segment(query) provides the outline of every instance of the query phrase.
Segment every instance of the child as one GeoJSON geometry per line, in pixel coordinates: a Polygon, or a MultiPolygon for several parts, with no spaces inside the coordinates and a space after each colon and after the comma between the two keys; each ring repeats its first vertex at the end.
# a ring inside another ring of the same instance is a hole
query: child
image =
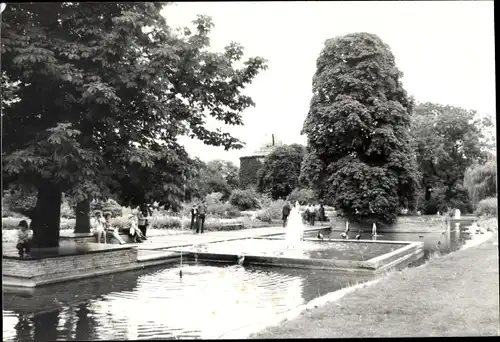
{"type": "Polygon", "coordinates": [[[111,213],[107,212],[105,212],[104,215],[105,222],[104,226],[105,228],[105,232],[110,232],[114,238],[118,240],[119,242],[119,244],[125,244],[126,242],[121,238],[119,234],[118,229],[112,227],[111,224],[111,213]]]}
{"type": "Polygon", "coordinates": [[[102,216],[101,212],[96,210],[94,214],[95,216],[92,223],[92,225],[96,234],[97,232],[97,242],[101,244],[101,238],[103,235],[104,239],[104,243],[106,244],[106,234],[104,228],[105,230],[105,220],[102,216]]]}
{"type": "Polygon", "coordinates": [[[29,259],[31,258],[30,253],[30,233],[27,222],[26,220],[21,220],[18,225],[19,229],[18,234],[18,241],[16,247],[18,249],[20,258],[23,259],[29,259]],[[26,255],[23,254],[26,252],[26,255]]]}

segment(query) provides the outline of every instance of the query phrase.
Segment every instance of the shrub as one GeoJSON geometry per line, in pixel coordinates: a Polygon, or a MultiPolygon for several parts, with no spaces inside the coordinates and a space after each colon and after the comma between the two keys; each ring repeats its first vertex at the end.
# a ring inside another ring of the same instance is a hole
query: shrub
{"type": "Polygon", "coordinates": [[[128,216],[118,216],[120,217],[115,217],[111,219],[111,221],[112,227],[117,228],[119,229],[117,230],[123,230],[128,231],[126,230],[130,229],[131,225],[130,221],[128,220],[128,216]]]}
{"type": "Polygon", "coordinates": [[[71,219],[61,218],[60,225],[60,229],[63,230],[74,230],[75,225],[76,221],[75,219],[71,219]]]}
{"type": "Polygon", "coordinates": [[[243,210],[259,209],[259,203],[258,198],[260,197],[254,188],[244,189],[246,190],[235,189],[230,196],[229,202],[240,210],[245,211],[243,210]]]}
{"type": "Polygon", "coordinates": [[[221,200],[223,196],[223,194],[219,192],[215,192],[208,194],[205,199],[207,206],[219,204],[223,204],[221,200]]]}
{"type": "Polygon", "coordinates": [[[490,197],[482,200],[478,203],[476,211],[476,214],[480,216],[493,216],[497,217],[498,215],[498,208],[497,197],[490,197]]]}
{"type": "Polygon", "coordinates": [[[91,211],[99,210],[104,213],[105,212],[109,212],[111,215],[111,217],[118,217],[123,215],[123,210],[122,206],[118,204],[115,200],[111,199],[106,200],[108,201],[92,201],[91,204],[91,211]]]}
{"type": "Polygon", "coordinates": [[[273,201],[269,207],[269,210],[273,219],[281,219],[282,217],[282,212],[283,206],[285,201],[280,199],[279,200],[273,201]]]}
{"type": "Polygon", "coordinates": [[[427,201],[423,201],[419,206],[418,210],[422,211],[425,215],[435,215],[439,211],[443,213],[447,212],[451,209],[459,209],[462,214],[471,212],[472,207],[468,195],[467,190],[462,187],[459,183],[450,189],[445,188],[447,187],[436,188],[432,193],[431,199],[427,201]]]}
{"type": "MultiPolygon", "coordinates": [[[[4,191],[2,198],[2,211],[6,215],[13,212],[25,216],[29,216],[36,206],[36,202],[37,198],[36,193],[29,192],[20,190],[14,190],[10,191],[4,191]]],[[[5,217],[3,213],[1,217],[5,217]]]]}
{"type": "Polygon", "coordinates": [[[72,219],[76,218],[75,211],[73,207],[72,209],[67,200],[63,200],[61,204],[61,217],[64,218],[72,219]]]}
{"type": "Polygon", "coordinates": [[[310,189],[305,188],[299,189],[298,188],[293,190],[289,197],[289,201],[292,203],[298,202],[303,205],[306,204],[312,203],[316,199],[316,195],[314,191],[310,189]]]}
{"type": "Polygon", "coordinates": [[[228,203],[224,203],[226,204],[217,204],[209,205],[207,208],[207,213],[216,216],[224,218],[232,218],[241,216],[241,213],[238,208],[235,207],[228,203]]]}
{"type": "Polygon", "coordinates": [[[267,208],[265,209],[258,210],[255,216],[255,218],[263,222],[270,223],[271,223],[273,218],[272,213],[270,209],[267,208]]]}
{"type": "Polygon", "coordinates": [[[3,217],[2,220],[2,229],[5,230],[13,230],[18,228],[18,225],[20,221],[24,219],[25,220],[28,222],[29,225],[30,221],[28,218],[24,217],[20,216],[22,217],[3,217]]]}

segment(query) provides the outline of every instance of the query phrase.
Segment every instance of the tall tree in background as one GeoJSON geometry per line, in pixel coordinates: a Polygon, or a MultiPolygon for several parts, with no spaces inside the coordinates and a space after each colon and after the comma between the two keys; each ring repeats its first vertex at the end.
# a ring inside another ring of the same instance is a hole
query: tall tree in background
{"type": "Polygon", "coordinates": [[[475,111],[452,106],[429,103],[417,104],[414,112],[411,129],[412,139],[417,156],[417,161],[422,177],[422,183],[424,202],[422,206],[426,214],[433,214],[438,210],[442,210],[447,207],[459,207],[462,211],[467,210],[469,201],[467,191],[463,186],[463,181],[466,169],[474,163],[483,164],[486,160],[488,151],[492,142],[492,138],[485,135],[485,131],[492,125],[491,119],[487,117],[480,118],[475,111]],[[456,199],[460,197],[464,200],[457,202],[456,199]]]}
{"type": "Polygon", "coordinates": [[[299,184],[299,179],[301,167],[305,152],[304,146],[297,144],[279,146],[273,151],[265,157],[263,166],[258,172],[258,190],[261,192],[270,192],[273,199],[276,199],[288,196],[299,184]]]}
{"type": "Polygon", "coordinates": [[[184,170],[184,173],[187,178],[185,200],[199,199],[204,198],[211,193],[217,192],[222,194],[221,200],[228,200],[232,190],[237,189],[238,181],[238,168],[231,162],[220,160],[213,160],[206,163],[196,157],[184,170]]]}
{"type": "Polygon", "coordinates": [[[227,182],[228,186],[232,189],[236,189],[239,184],[239,167],[230,161],[220,160],[212,160],[207,163],[207,167],[215,173],[219,175],[227,182]]]}
{"type": "MultiPolygon", "coordinates": [[[[241,112],[254,103],[240,92],[266,65],[262,58],[250,58],[240,70],[233,67],[243,57],[243,47],[233,42],[222,53],[208,52],[210,30],[213,25],[209,17],[200,16],[194,22],[195,30],[173,31],[160,13],[163,3],[21,3],[8,5],[2,16],[2,88],[12,89],[16,84],[15,94],[21,101],[9,103],[2,114],[3,124],[3,158],[4,182],[32,184],[38,189],[37,203],[33,219],[34,241],[38,247],[58,246],[61,195],[64,191],[81,203],[96,198],[108,196],[125,183],[131,185],[138,176],[155,167],[178,170],[187,162],[183,148],[177,142],[177,137],[182,134],[199,139],[208,145],[222,146],[226,149],[241,148],[243,144],[228,133],[205,129],[205,117],[209,115],[229,125],[242,125],[241,112]]],[[[177,198],[183,191],[180,183],[168,183],[168,177],[160,175],[161,183],[167,182],[165,190],[177,198]]]]}
{"type": "Polygon", "coordinates": [[[401,81],[402,74],[396,67],[394,57],[389,47],[376,35],[365,33],[355,33],[327,40],[317,62],[317,70],[313,79],[313,96],[308,115],[304,123],[303,132],[307,135],[310,152],[315,155],[306,158],[307,161],[312,161],[315,165],[303,165],[302,169],[309,172],[308,177],[325,188],[325,194],[335,206],[343,211],[346,216],[358,221],[371,220],[390,222],[394,220],[400,207],[413,207],[418,183],[418,174],[414,157],[410,145],[409,126],[413,103],[402,86],[401,81]]]}
{"type": "Polygon", "coordinates": [[[488,197],[497,197],[497,163],[496,158],[492,159],[484,164],[474,164],[466,169],[464,177],[464,187],[467,189],[469,197],[471,200],[472,208],[476,209],[477,204],[482,200],[488,197]]]}

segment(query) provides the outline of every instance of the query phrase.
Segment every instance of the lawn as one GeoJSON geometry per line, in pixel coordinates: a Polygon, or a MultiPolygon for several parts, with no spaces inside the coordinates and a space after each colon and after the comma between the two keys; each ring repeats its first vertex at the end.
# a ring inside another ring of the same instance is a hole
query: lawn
{"type": "Polygon", "coordinates": [[[358,289],[348,294],[339,300],[303,313],[297,318],[266,329],[249,337],[252,338],[327,338],[366,337],[418,337],[441,336],[499,336],[499,278],[498,235],[496,231],[491,239],[481,245],[440,257],[434,257],[424,266],[392,273],[373,286],[358,289]]]}

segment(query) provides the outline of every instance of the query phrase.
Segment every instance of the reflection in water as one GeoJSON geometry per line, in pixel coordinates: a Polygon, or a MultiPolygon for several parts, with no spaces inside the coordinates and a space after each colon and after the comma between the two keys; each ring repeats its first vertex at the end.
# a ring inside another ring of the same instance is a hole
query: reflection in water
{"type": "Polygon", "coordinates": [[[233,266],[183,265],[184,278],[180,279],[178,275],[179,268],[155,268],[135,274],[137,286],[111,291],[78,303],[67,303],[64,307],[50,311],[37,312],[34,307],[31,316],[20,315],[4,310],[4,340],[34,340],[62,340],[170,339],[177,338],[214,338],[227,332],[263,319],[270,318],[307,302],[319,296],[339,289],[362,279],[347,275],[315,270],[281,269],[252,266],[248,267],[233,266]]]}
{"type": "Polygon", "coordinates": [[[51,311],[53,312],[48,312],[42,315],[35,315],[32,320],[34,324],[34,341],[53,341],[57,340],[58,336],[59,315],[60,311],[51,311]]]}

